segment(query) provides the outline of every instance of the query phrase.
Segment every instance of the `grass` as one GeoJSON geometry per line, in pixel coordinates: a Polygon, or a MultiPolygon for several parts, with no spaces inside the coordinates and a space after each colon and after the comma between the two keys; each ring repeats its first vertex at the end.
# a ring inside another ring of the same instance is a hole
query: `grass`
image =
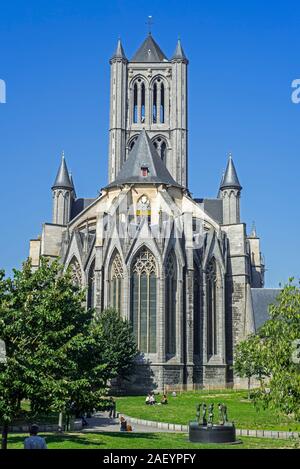
{"type": "MultiPolygon", "coordinates": [[[[275,449],[296,448],[298,444],[291,440],[276,440],[244,437],[241,439],[242,443],[233,445],[194,444],[189,442],[187,434],[163,433],[110,433],[67,433],[62,435],[56,434],[41,434],[46,440],[49,449],[275,449]]],[[[27,435],[23,434],[10,434],[8,441],[8,449],[22,449],[24,440],[27,435]]]]}
{"type": "Polygon", "coordinates": [[[168,396],[168,405],[164,406],[160,405],[150,406],[145,406],[145,396],[130,396],[117,398],[117,411],[126,415],[142,419],[186,425],[190,420],[195,420],[196,412],[196,405],[202,402],[208,404],[213,402],[215,406],[215,420],[218,421],[218,403],[221,402],[227,405],[229,421],[234,421],[237,428],[248,429],[258,429],[292,431],[300,431],[300,422],[296,422],[284,416],[279,416],[274,412],[270,410],[257,410],[252,402],[247,399],[247,391],[220,390],[222,391],[211,391],[183,392],[176,397],[168,396]]]}

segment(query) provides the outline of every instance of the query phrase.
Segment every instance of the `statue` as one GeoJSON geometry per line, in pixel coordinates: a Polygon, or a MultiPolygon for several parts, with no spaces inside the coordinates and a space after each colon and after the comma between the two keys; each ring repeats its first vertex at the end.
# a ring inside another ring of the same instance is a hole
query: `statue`
{"type": "Polygon", "coordinates": [[[223,413],[224,423],[227,423],[228,422],[227,407],[224,403],[223,406],[223,413]]]}
{"type": "Polygon", "coordinates": [[[210,404],[209,409],[209,414],[208,423],[212,426],[213,426],[214,412],[214,404],[212,404],[214,403],[210,404]]]}
{"type": "Polygon", "coordinates": [[[207,417],[206,419],[207,412],[207,408],[206,404],[203,404],[202,409],[203,409],[202,412],[202,424],[203,426],[207,426],[207,417]]]}
{"type": "Polygon", "coordinates": [[[225,421],[224,416],[224,405],[220,403],[218,404],[219,416],[219,423],[220,425],[224,425],[225,421]]]}
{"type": "Polygon", "coordinates": [[[198,404],[196,407],[196,415],[198,424],[200,425],[200,414],[201,404],[198,404]]]}

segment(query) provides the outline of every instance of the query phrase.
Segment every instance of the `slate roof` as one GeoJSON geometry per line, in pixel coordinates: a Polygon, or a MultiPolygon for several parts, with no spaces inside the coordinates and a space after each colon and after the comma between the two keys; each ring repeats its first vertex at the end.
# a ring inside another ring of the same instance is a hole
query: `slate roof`
{"type": "Polygon", "coordinates": [[[187,58],[183,50],[180,39],[178,39],[176,48],[173,57],[172,55],[172,59],[187,60],[187,58]]]}
{"type": "Polygon", "coordinates": [[[218,223],[223,225],[223,199],[202,199],[196,198],[198,199],[194,199],[196,203],[198,203],[204,211],[218,223]]]}
{"type": "Polygon", "coordinates": [[[71,220],[84,210],[96,200],[95,198],[81,198],[74,200],[72,204],[71,215],[71,220]]]}
{"type": "Polygon", "coordinates": [[[153,38],[150,33],[148,36],[134,55],[130,62],[138,62],[140,63],[149,62],[153,63],[158,62],[162,62],[169,61],[165,55],[153,38]]]}
{"type": "Polygon", "coordinates": [[[127,60],[122,44],[120,39],[118,39],[117,47],[115,52],[111,59],[118,58],[124,59],[127,60]]]}
{"type": "Polygon", "coordinates": [[[153,144],[144,129],[140,133],[133,148],[129,154],[127,161],[123,165],[115,181],[109,184],[105,189],[113,187],[117,187],[126,184],[138,183],[149,184],[164,184],[178,187],[182,187],[174,180],[159,156],[153,144]],[[148,174],[143,177],[141,168],[148,168],[148,174]]]}
{"type": "Polygon", "coordinates": [[[60,188],[67,189],[74,189],[73,183],[71,179],[70,178],[67,166],[65,159],[63,154],[61,163],[54,183],[52,187],[52,189],[60,188]]]}
{"type": "Polygon", "coordinates": [[[232,157],[230,154],[226,170],[224,176],[223,180],[222,180],[220,188],[221,190],[227,188],[235,188],[241,190],[242,188],[239,181],[235,167],[233,161],[232,157]]]}
{"type": "Polygon", "coordinates": [[[257,330],[270,318],[268,309],[270,304],[274,304],[274,303],[281,290],[279,289],[254,288],[253,288],[251,290],[255,324],[255,329],[257,330]]]}

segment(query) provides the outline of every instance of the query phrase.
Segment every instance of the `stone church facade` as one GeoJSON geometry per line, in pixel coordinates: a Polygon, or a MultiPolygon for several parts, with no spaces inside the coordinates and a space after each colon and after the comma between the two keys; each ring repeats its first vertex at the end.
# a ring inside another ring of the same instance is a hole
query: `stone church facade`
{"type": "Polygon", "coordinates": [[[78,198],[63,156],[52,190],[53,200],[53,223],[44,223],[40,238],[30,241],[30,255],[34,268],[38,267],[40,256],[59,258],[64,265],[71,268],[75,281],[86,288],[86,304],[100,312],[110,306],[116,308],[122,316],[130,321],[140,352],[134,375],[126,386],[131,392],[142,392],[155,388],[160,390],[177,385],[189,386],[223,386],[237,384],[232,372],[234,346],[257,328],[256,315],[260,308],[264,283],[264,264],[260,250],[260,241],[254,228],[249,236],[240,215],[240,198],[242,189],[231,155],[215,199],[193,198],[188,189],[187,71],[188,61],[179,40],[172,58],[168,59],[150,33],[131,60],[126,58],[120,39],[110,63],[111,72],[108,183],[96,199],[78,198]]]}

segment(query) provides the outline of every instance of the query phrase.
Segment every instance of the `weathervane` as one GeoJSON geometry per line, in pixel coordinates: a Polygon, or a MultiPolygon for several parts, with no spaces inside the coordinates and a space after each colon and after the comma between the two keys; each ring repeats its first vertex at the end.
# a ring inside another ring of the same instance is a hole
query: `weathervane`
{"type": "Polygon", "coordinates": [[[148,30],[150,36],[151,34],[151,28],[153,24],[154,24],[152,15],[149,15],[148,17],[148,21],[146,23],[148,26],[149,32],[148,30]]]}

